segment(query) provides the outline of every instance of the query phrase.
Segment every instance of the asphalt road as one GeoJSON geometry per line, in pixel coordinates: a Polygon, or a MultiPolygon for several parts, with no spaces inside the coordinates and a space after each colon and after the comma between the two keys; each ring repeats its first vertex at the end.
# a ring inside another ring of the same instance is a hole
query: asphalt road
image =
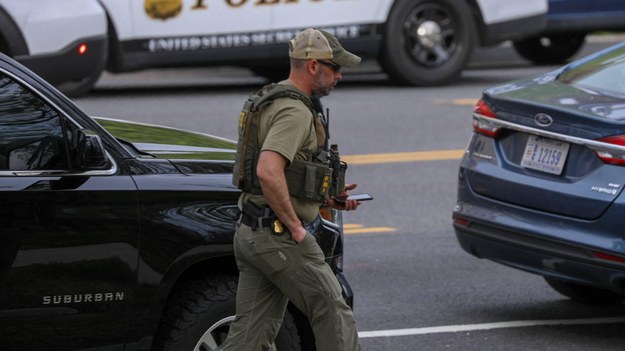
{"type": "MultiPolygon", "coordinates": [[[[374,194],[375,200],[362,205],[358,211],[346,213],[346,274],[356,294],[355,309],[364,350],[624,350],[625,306],[600,307],[575,304],[552,291],[539,277],[474,258],[459,248],[451,224],[451,212],[454,207],[459,156],[471,135],[471,108],[485,87],[547,71],[554,68],[530,66],[506,46],[476,52],[470,67],[456,83],[445,87],[425,88],[398,87],[388,84],[374,63],[368,62],[359,70],[350,72],[332,95],[324,99],[325,106],[331,108],[331,141],[340,145],[341,153],[355,160],[348,169],[348,180],[359,183],[358,190],[374,194]]],[[[105,74],[92,94],[75,102],[91,115],[129,119],[210,133],[234,139],[236,119],[243,99],[265,81],[240,68],[151,71],[115,76],[105,74]]],[[[595,42],[586,46],[584,55],[608,44],[595,42]]]]}

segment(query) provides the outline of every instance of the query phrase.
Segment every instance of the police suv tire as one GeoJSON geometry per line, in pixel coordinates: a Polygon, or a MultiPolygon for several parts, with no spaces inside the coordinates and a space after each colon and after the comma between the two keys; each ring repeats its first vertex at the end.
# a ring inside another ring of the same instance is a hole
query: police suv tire
{"type": "Polygon", "coordinates": [[[556,278],[544,277],[549,286],[559,293],[575,301],[586,304],[597,305],[612,305],[619,304],[625,300],[625,294],[621,294],[616,292],[565,281],[556,278]]]}
{"type": "Polygon", "coordinates": [[[584,44],[586,35],[583,33],[564,33],[566,34],[548,35],[537,36],[513,42],[513,45],[518,54],[524,58],[537,64],[559,64],[563,63],[577,54],[584,44]]]}
{"type": "MultiPolygon", "coordinates": [[[[220,275],[211,277],[204,277],[189,281],[177,287],[168,301],[154,343],[152,350],[157,351],[175,351],[186,350],[199,351],[208,349],[202,346],[200,341],[208,338],[216,342],[217,346],[221,345],[226,339],[230,322],[234,319],[236,304],[237,276],[220,275]],[[211,336],[204,335],[210,331],[211,336]]],[[[287,313],[275,342],[275,347],[271,350],[280,351],[301,351],[297,328],[291,315],[287,313]]]]}
{"type": "Polygon", "coordinates": [[[465,1],[449,0],[397,0],[391,10],[383,31],[383,39],[379,60],[380,64],[391,80],[396,83],[419,86],[429,86],[446,84],[456,80],[469,61],[473,49],[476,36],[475,24],[471,15],[472,11],[465,1]],[[435,32],[440,29],[443,34],[440,40],[431,40],[436,36],[420,36],[416,34],[418,29],[435,32]]]}

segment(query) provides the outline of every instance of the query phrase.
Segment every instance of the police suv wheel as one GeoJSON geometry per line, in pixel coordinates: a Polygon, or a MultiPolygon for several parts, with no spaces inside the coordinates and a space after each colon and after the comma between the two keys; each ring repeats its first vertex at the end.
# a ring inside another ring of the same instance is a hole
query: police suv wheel
{"type": "MultiPolygon", "coordinates": [[[[182,350],[205,351],[214,350],[219,346],[223,344],[227,337],[230,323],[234,320],[236,304],[237,276],[216,276],[211,278],[205,277],[191,281],[178,287],[172,294],[162,318],[154,345],[153,350],[164,351],[177,351],[182,350]]],[[[300,342],[297,329],[291,316],[287,313],[271,351],[301,351],[300,342]]]]}
{"type": "Polygon", "coordinates": [[[560,64],[576,55],[580,50],[585,42],[585,34],[565,33],[566,34],[537,36],[514,42],[513,45],[518,54],[524,58],[538,64],[560,64]]]}
{"type": "Polygon", "coordinates": [[[397,0],[394,5],[387,20],[384,31],[384,37],[379,61],[384,70],[394,82],[405,84],[423,86],[446,84],[457,79],[469,60],[476,36],[471,11],[465,1],[447,0],[397,0]]]}

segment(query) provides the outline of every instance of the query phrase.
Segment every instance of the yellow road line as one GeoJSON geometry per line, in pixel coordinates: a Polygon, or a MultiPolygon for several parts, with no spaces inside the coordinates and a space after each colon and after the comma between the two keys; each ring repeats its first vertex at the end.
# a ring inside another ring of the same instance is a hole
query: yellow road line
{"type": "Polygon", "coordinates": [[[470,106],[474,106],[479,99],[475,98],[465,98],[461,99],[455,99],[451,100],[443,99],[434,99],[434,103],[438,105],[451,105],[470,106]]]}
{"type": "Polygon", "coordinates": [[[361,224],[344,224],[344,234],[352,234],[375,233],[379,233],[392,232],[396,231],[396,228],[390,227],[365,227],[361,224]]]}
{"type": "Polygon", "coordinates": [[[382,233],[395,232],[397,228],[389,227],[372,227],[368,228],[364,228],[348,229],[344,229],[344,234],[348,235],[353,234],[375,233],[382,233]]]}
{"type": "Polygon", "coordinates": [[[364,225],[358,224],[344,224],[343,228],[344,227],[346,229],[351,229],[360,228],[364,227],[364,225]]]}
{"type": "Polygon", "coordinates": [[[465,151],[460,149],[458,150],[423,151],[415,152],[389,153],[356,155],[349,155],[341,156],[341,159],[350,164],[370,164],[393,163],[409,162],[424,161],[445,160],[460,159],[465,151]]]}

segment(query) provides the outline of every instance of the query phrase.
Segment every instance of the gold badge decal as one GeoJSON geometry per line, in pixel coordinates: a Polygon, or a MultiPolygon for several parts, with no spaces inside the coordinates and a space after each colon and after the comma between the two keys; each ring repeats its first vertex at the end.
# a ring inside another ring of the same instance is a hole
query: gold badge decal
{"type": "Polygon", "coordinates": [[[150,18],[164,20],[178,16],[182,10],[183,2],[182,0],[144,0],[144,7],[147,14],[150,18]]]}

